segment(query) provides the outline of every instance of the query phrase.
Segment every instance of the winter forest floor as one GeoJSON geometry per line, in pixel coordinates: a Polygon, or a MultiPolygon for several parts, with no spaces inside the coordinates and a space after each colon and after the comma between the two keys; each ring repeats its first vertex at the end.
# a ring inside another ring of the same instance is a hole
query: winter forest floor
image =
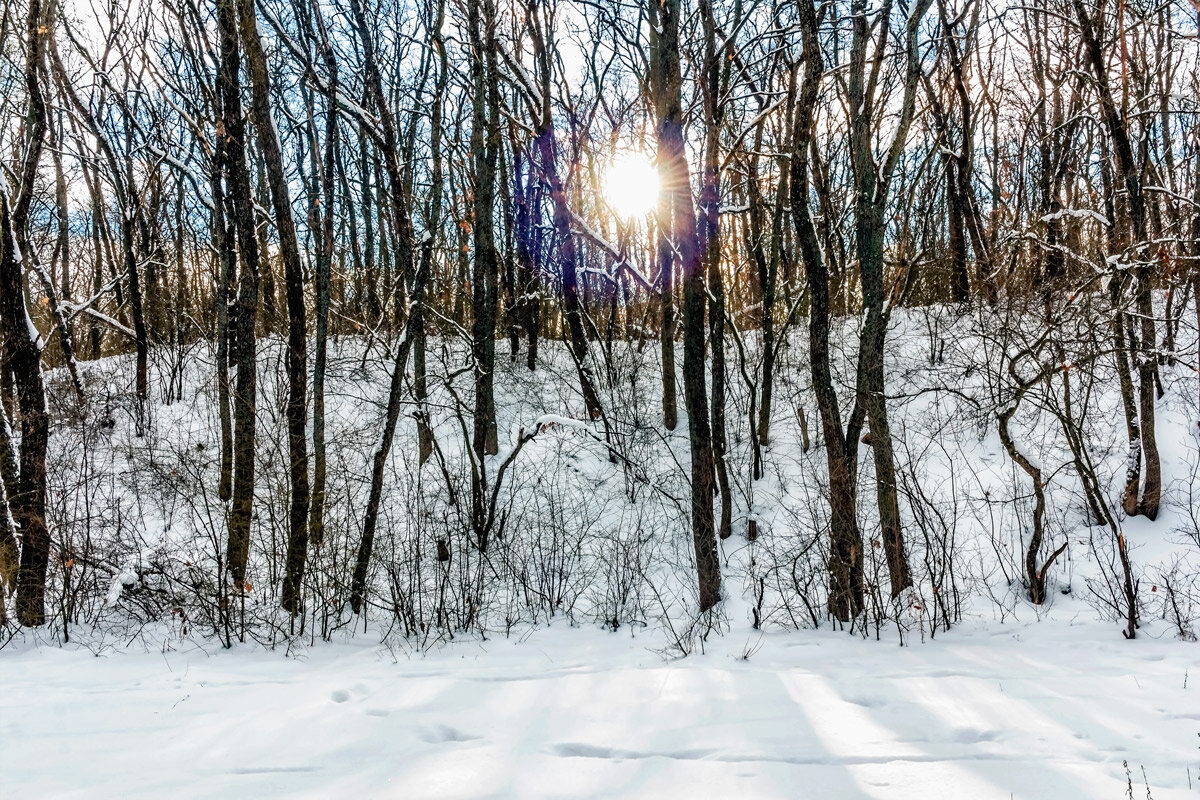
{"type": "Polygon", "coordinates": [[[385,797],[408,798],[542,797],[1013,798],[1127,798],[1190,798],[1200,791],[1200,676],[1193,647],[1182,647],[1157,625],[1134,643],[1112,637],[1110,627],[1065,618],[1052,622],[965,627],[930,642],[905,648],[826,631],[765,634],[737,631],[715,640],[705,653],[671,662],[652,650],[653,636],[552,627],[517,640],[459,642],[422,656],[384,650],[366,643],[316,646],[290,659],[275,653],[197,649],[94,657],[83,649],[30,648],[0,658],[0,768],[6,797],[385,797]]]}
{"type": "MultiPolygon", "coordinates": [[[[496,500],[507,527],[485,555],[466,536],[465,356],[454,342],[431,345],[431,403],[442,467],[415,465],[415,426],[406,408],[390,458],[365,620],[349,612],[346,592],[388,380],[389,349],[348,339],[333,344],[328,387],[330,485],[324,546],[311,552],[300,628],[279,609],[278,590],[286,505],[279,342],[262,344],[255,530],[242,613],[227,651],[217,619],[224,507],[214,496],[217,430],[210,355],[201,347],[182,354],[175,372],[162,354],[147,433],[135,437],[128,408],[129,358],[83,365],[92,408],[74,416],[65,391],[53,394],[50,488],[56,552],[51,574],[53,622],[39,631],[0,630],[0,797],[309,797],[1120,798],[1200,798],[1200,453],[1196,430],[1196,372],[1183,363],[1164,366],[1158,425],[1166,494],[1159,518],[1120,519],[1134,561],[1141,626],[1136,641],[1124,640],[1112,534],[1090,519],[1054,410],[1057,382],[1029,394],[1014,419],[1013,434],[1048,474],[1047,552],[1068,546],[1048,574],[1049,601],[1034,607],[1020,581],[1032,503],[1028,481],[1006,456],[996,433],[996,411],[1012,396],[1002,367],[1022,346],[992,332],[1022,330],[990,318],[926,309],[898,314],[889,336],[888,375],[913,588],[892,602],[873,592],[854,632],[841,631],[826,615],[827,488],[822,443],[802,448],[797,409],[815,421],[802,336],[781,352],[765,476],[751,480],[747,387],[735,379],[729,390],[733,536],[721,543],[723,598],[706,637],[696,619],[695,571],[687,513],[687,424],[663,431],[654,348],[617,343],[604,399],[621,459],[614,465],[585,417],[563,349],[548,345],[537,373],[503,359],[497,374],[500,452],[488,466],[493,476],[524,430],[539,430],[514,463],[496,500]],[[180,396],[164,403],[165,375],[182,376],[180,396]],[[452,560],[437,562],[437,539],[447,541],[452,560]]],[[[1097,365],[1076,416],[1109,498],[1118,497],[1125,453],[1115,380],[1097,365]]],[[[862,456],[858,502],[865,543],[875,527],[871,458],[862,456]]],[[[878,548],[866,547],[866,580],[875,587],[887,580],[878,548]]],[[[843,398],[853,364],[838,351],[843,398]]]]}

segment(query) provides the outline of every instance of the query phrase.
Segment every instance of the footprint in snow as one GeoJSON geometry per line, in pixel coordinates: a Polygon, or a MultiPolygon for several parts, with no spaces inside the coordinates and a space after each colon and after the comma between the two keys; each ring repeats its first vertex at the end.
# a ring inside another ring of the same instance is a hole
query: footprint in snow
{"type": "Polygon", "coordinates": [[[339,689],[332,692],[330,698],[334,703],[344,703],[350,700],[351,695],[347,690],[339,689]]]}
{"type": "Polygon", "coordinates": [[[480,736],[469,734],[446,725],[432,725],[418,732],[418,738],[427,743],[436,744],[451,742],[466,742],[480,739],[480,736]]]}
{"type": "Polygon", "coordinates": [[[999,735],[997,731],[986,730],[982,730],[971,728],[963,728],[953,732],[952,737],[953,741],[965,744],[973,744],[996,740],[999,735]]]}
{"type": "Polygon", "coordinates": [[[552,746],[551,750],[558,756],[568,758],[582,758],[615,759],[620,758],[619,754],[610,748],[580,743],[561,743],[552,746]]]}
{"type": "Polygon", "coordinates": [[[851,694],[844,697],[845,702],[859,706],[864,708],[873,709],[883,708],[889,704],[889,700],[883,696],[862,694],[862,695],[851,694]]]}

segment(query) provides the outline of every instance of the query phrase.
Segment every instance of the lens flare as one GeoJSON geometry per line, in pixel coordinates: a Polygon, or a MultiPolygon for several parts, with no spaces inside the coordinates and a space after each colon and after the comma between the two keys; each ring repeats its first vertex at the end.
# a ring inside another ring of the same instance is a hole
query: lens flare
{"type": "Polygon", "coordinates": [[[654,210],[658,201],[659,183],[657,170],[651,160],[642,153],[625,153],[615,156],[605,172],[604,192],[607,203],[614,213],[626,220],[644,216],[654,210]]]}

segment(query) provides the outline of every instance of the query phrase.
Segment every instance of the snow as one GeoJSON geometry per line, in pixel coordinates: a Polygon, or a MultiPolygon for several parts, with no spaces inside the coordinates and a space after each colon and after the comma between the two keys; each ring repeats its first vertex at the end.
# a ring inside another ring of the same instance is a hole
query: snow
{"type": "Polygon", "coordinates": [[[105,601],[104,605],[108,607],[115,606],[120,599],[124,587],[137,585],[138,576],[132,565],[126,565],[113,580],[105,601]]]}
{"type": "Polygon", "coordinates": [[[136,339],[136,335],[134,331],[110,316],[105,314],[88,304],[81,304],[77,305],[65,302],[61,304],[64,310],[71,318],[81,313],[85,313],[103,322],[132,339],[136,339]]]}
{"type": "MultiPolygon", "coordinates": [[[[1126,641],[1104,594],[1115,554],[1108,528],[1092,526],[1058,423],[1042,408],[1055,381],[1031,389],[1010,422],[1015,445],[1043,465],[1047,493],[1045,554],[1070,544],[1048,573],[1049,603],[1033,607],[1020,583],[1031,508],[1030,483],[1000,447],[996,416],[1014,392],[1000,367],[1022,351],[982,335],[995,321],[933,308],[896,311],[889,334],[889,395],[914,587],[851,634],[805,608],[824,603],[825,459],[818,425],[807,453],[800,448],[796,408],[814,414],[802,333],[780,350],[771,436],[762,480],[750,480],[745,386],[733,377],[729,414],[734,536],[720,543],[723,597],[712,632],[702,640],[688,632],[695,595],[687,488],[687,423],[662,431],[656,348],[617,343],[614,358],[629,377],[602,386],[612,445],[586,416],[567,347],[547,340],[536,373],[501,355],[497,365],[497,426],[514,446],[522,431],[536,431],[495,490],[506,528],[485,564],[455,523],[440,468],[415,466],[415,425],[407,405],[391,452],[374,564],[389,558],[413,593],[420,632],[406,638],[386,608],[386,574],[373,576],[381,599],[365,621],[339,606],[316,611],[318,593],[344,591],[346,549],[354,546],[392,362],[347,336],[331,341],[326,416],[331,465],[326,547],[311,553],[312,606],[304,634],[289,634],[264,542],[278,534],[281,469],[269,442],[282,440],[281,381],[261,380],[262,489],[249,575],[250,640],[223,651],[209,622],[174,615],[174,602],[199,617],[190,579],[214,574],[203,486],[213,486],[217,433],[209,353],[190,354],[185,400],[155,407],[140,439],[124,406],[105,408],[111,423],[84,438],[70,425],[56,425],[52,438],[52,498],[77,490],[78,462],[97,477],[87,527],[59,510],[54,533],[82,550],[71,585],[99,587],[61,644],[61,627],[0,636],[0,797],[507,797],[1122,798],[1195,798],[1200,785],[1200,701],[1195,697],[1200,547],[1200,441],[1195,432],[1196,373],[1183,363],[1165,366],[1157,429],[1164,470],[1164,506],[1156,522],[1119,515],[1127,442],[1115,378],[1102,372],[1090,408],[1087,444],[1131,550],[1143,617],[1136,641],[1126,641]],[[950,590],[962,596],[962,620],[944,631],[929,615],[950,590]],[[452,569],[437,566],[433,539],[445,535],[453,548],[452,569]],[[490,591],[463,599],[484,566],[490,591]],[[447,624],[431,608],[462,620],[469,601],[473,624],[447,624]],[[1179,611],[1168,603],[1167,578],[1176,584],[1179,611]],[[955,586],[947,585],[943,558],[953,561],[955,586]],[[749,519],[758,521],[758,540],[744,538],[749,519]]],[[[465,498],[472,455],[443,375],[466,395],[470,378],[463,343],[436,338],[430,345],[430,418],[458,497],[465,498]]],[[[130,355],[79,365],[96,396],[114,395],[133,380],[130,355]]],[[[876,535],[872,458],[862,455],[859,511],[865,544],[876,535]]],[[[834,369],[851,376],[855,317],[837,330],[834,369]]],[[[284,345],[269,337],[259,344],[263,374],[277,374],[284,345]]],[[[866,546],[867,581],[887,581],[879,549],[866,546]]],[[[483,464],[496,483],[506,448],[483,464]]],[[[54,561],[52,587],[67,573],[54,561]]]]}
{"type": "Polygon", "coordinates": [[[581,420],[570,418],[555,414],[544,414],[536,419],[534,423],[534,428],[541,429],[546,426],[551,426],[555,425],[591,432],[592,428],[589,424],[581,420]]]}
{"type": "Polygon", "coordinates": [[[1086,219],[1091,219],[1107,227],[1111,225],[1107,217],[1100,213],[1092,209],[1073,209],[1067,208],[1041,217],[1039,221],[1046,222],[1058,220],[1063,218],[1086,219]]]}
{"type": "Polygon", "coordinates": [[[965,631],[907,649],[827,631],[760,635],[739,631],[714,640],[706,653],[671,662],[650,650],[654,637],[555,627],[517,639],[457,643],[424,655],[393,652],[361,644],[320,645],[297,653],[187,649],[120,655],[34,646],[0,658],[1,771],[7,796],[50,797],[246,796],[253,797],[541,798],[564,797],[1080,798],[1125,797],[1127,761],[1136,797],[1146,793],[1143,768],[1155,800],[1195,797],[1189,778],[1200,787],[1199,717],[1194,654],[1165,639],[1124,643],[1094,624],[1031,625],[965,631]]]}
{"type": "MultiPolygon", "coordinates": [[[[141,579],[141,572],[152,568],[152,557],[156,547],[144,548],[135,561],[133,558],[124,564],[112,582],[104,602],[104,607],[113,607],[118,603],[125,588],[137,586],[141,579]]],[[[162,543],[160,537],[156,544],[162,543]]]]}

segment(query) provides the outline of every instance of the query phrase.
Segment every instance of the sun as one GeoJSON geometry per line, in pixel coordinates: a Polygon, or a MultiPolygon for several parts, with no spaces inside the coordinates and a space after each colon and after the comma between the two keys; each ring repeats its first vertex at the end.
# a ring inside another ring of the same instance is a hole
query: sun
{"type": "Polygon", "coordinates": [[[614,213],[626,220],[644,216],[654,210],[658,202],[659,184],[657,170],[648,156],[636,152],[616,154],[605,171],[604,192],[607,203],[614,213]]]}

